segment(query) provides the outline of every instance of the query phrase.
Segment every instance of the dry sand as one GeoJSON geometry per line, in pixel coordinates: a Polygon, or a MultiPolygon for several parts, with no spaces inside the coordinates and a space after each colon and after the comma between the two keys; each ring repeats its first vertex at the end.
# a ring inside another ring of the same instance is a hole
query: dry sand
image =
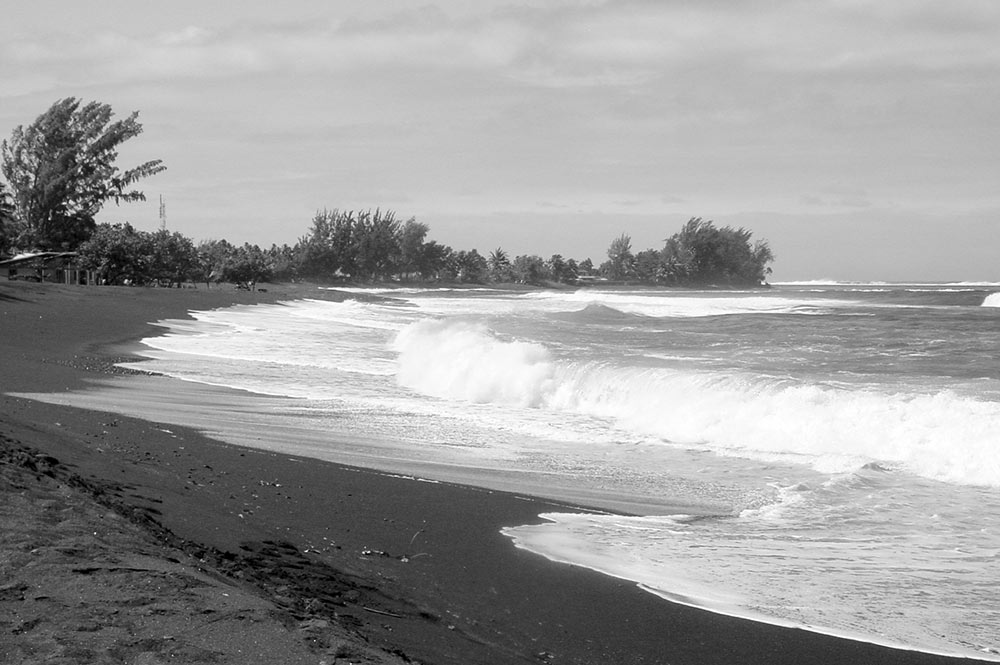
{"type": "Polygon", "coordinates": [[[275,286],[265,292],[70,287],[0,283],[0,663],[347,663],[942,663],[958,661],[734,619],[668,603],[628,583],[519,551],[499,533],[500,527],[535,522],[539,513],[565,508],[552,502],[451,483],[428,483],[369,470],[221,443],[194,429],[11,396],[15,393],[59,392],[80,389],[93,380],[130,374],[114,367],[123,346],[156,332],[150,322],[212,307],[304,297],[339,297],[300,286],[275,286]]]}

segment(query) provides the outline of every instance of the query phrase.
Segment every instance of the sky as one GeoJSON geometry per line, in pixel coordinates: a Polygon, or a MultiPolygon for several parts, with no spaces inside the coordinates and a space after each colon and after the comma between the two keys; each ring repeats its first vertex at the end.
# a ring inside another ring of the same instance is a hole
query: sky
{"type": "Polygon", "coordinates": [[[692,216],[751,230],[775,251],[774,281],[817,279],[906,281],[1000,281],[1000,3],[995,0],[628,0],[442,0],[432,4],[372,0],[105,1],[2,0],[4,21],[0,23],[0,137],[32,121],[58,99],[72,97],[109,103],[120,118],[139,110],[145,133],[121,146],[119,167],[161,158],[169,170],[140,183],[148,202],[105,207],[98,220],[159,229],[159,198],[165,200],[167,227],[197,239],[289,245],[306,234],[316,210],[386,208],[429,225],[431,239],[457,248],[604,261],[610,241],[625,232],[635,251],[659,247],[692,216]]]}

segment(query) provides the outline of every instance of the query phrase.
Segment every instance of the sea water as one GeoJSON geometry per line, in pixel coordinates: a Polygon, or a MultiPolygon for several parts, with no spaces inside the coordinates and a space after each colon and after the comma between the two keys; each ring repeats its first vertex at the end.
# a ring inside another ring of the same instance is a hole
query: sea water
{"type": "Polygon", "coordinates": [[[507,291],[394,289],[336,302],[312,300],[193,313],[194,320],[163,321],[164,335],[145,340],[150,358],[141,368],[193,381],[289,397],[280,417],[300,419],[301,427],[356,435],[388,447],[397,459],[478,470],[480,476],[523,473],[541,496],[565,486],[603,498],[602,505],[645,506],[636,516],[578,510],[545,515],[543,525],[511,525],[505,532],[519,548],[630,580],[670,600],[738,616],[918,650],[1000,660],[1000,347],[1000,285],[807,284],[751,292],[628,290],[507,291]],[[691,505],[680,514],[656,506],[691,505]]]}

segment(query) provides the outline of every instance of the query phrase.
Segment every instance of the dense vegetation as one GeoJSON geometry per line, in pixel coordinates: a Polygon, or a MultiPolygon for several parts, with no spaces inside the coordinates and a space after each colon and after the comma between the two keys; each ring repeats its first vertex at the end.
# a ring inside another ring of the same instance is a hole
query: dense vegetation
{"type": "Polygon", "coordinates": [[[72,248],[88,238],[95,228],[95,216],[107,201],[123,202],[144,200],[143,192],[129,188],[136,182],[166,169],[157,159],[121,172],[115,164],[118,146],[143,132],[136,112],[122,120],[112,121],[113,113],[109,105],[96,102],[83,104],[73,97],[58,101],[26,128],[20,125],[13,130],[11,137],[0,144],[3,174],[10,186],[11,193],[0,207],[10,208],[14,224],[3,234],[8,242],[21,246],[30,246],[45,250],[72,248]]]}
{"type": "Polygon", "coordinates": [[[759,286],[766,278],[773,255],[766,241],[752,242],[752,233],[693,217],[660,248],[632,253],[630,236],[624,234],[611,241],[606,261],[596,268],[589,258],[579,262],[556,254],[547,259],[532,255],[510,256],[500,247],[483,256],[475,249],[457,251],[426,238],[430,227],[412,218],[402,222],[392,210],[320,210],[305,233],[293,246],[234,245],[224,240],[194,241],[177,232],[136,230],[129,224],[97,224],[94,218],[104,203],[143,200],[143,192],[129,188],[137,181],[166,169],[158,159],[121,172],[115,165],[118,145],[142,132],[136,113],[113,123],[111,107],[94,102],[83,104],[72,98],[58,101],[27,128],[17,127],[2,145],[2,172],[8,183],[0,182],[0,257],[33,250],[77,251],[82,267],[97,271],[102,283],[180,285],[189,282],[231,282],[252,288],[254,283],[295,279],[475,283],[573,284],[600,279],[626,283],[684,286],[759,286]]]}

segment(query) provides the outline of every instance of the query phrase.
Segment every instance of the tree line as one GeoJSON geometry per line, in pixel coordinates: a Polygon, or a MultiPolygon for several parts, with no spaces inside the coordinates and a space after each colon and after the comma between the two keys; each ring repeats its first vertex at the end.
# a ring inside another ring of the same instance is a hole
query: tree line
{"type": "Polygon", "coordinates": [[[613,240],[608,250],[608,261],[601,266],[601,273],[615,280],[636,281],[640,283],[681,286],[720,285],[744,287],[762,285],[771,273],[770,263],[775,259],[767,240],[753,241],[752,232],[744,228],[716,227],[713,222],[692,217],[679,231],[665,240],[662,250],[648,249],[633,255],[629,236],[624,234],[613,240]]]}
{"type": "Polygon", "coordinates": [[[661,247],[632,253],[630,236],[623,234],[610,242],[606,261],[596,267],[590,259],[579,261],[556,254],[547,259],[534,255],[509,256],[501,247],[484,256],[476,250],[456,250],[427,238],[429,227],[413,218],[401,220],[393,210],[318,210],[305,234],[293,245],[273,245],[267,249],[247,243],[239,245],[223,240],[194,241],[178,232],[137,230],[128,223],[96,223],[95,217],[105,203],[145,200],[134,184],[167,168],[156,159],[122,171],[115,165],[118,145],[142,133],[137,113],[115,122],[109,105],[69,98],[59,101],[27,127],[18,126],[0,146],[0,168],[7,182],[0,180],[0,257],[29,250],[78,252],[81,267],[96,271],[102,283],[179,285],[189,282],[229,282],[252,288],[257,282],[298,280],[376,282],[381,281],[544,284],[604,280],[622,283],[685,286],[707,285],[756,286],[765,280],[774,257],[766,241],[753,241],[750,230],[715,226],[713,222],[693,217],[661,247]]]}

